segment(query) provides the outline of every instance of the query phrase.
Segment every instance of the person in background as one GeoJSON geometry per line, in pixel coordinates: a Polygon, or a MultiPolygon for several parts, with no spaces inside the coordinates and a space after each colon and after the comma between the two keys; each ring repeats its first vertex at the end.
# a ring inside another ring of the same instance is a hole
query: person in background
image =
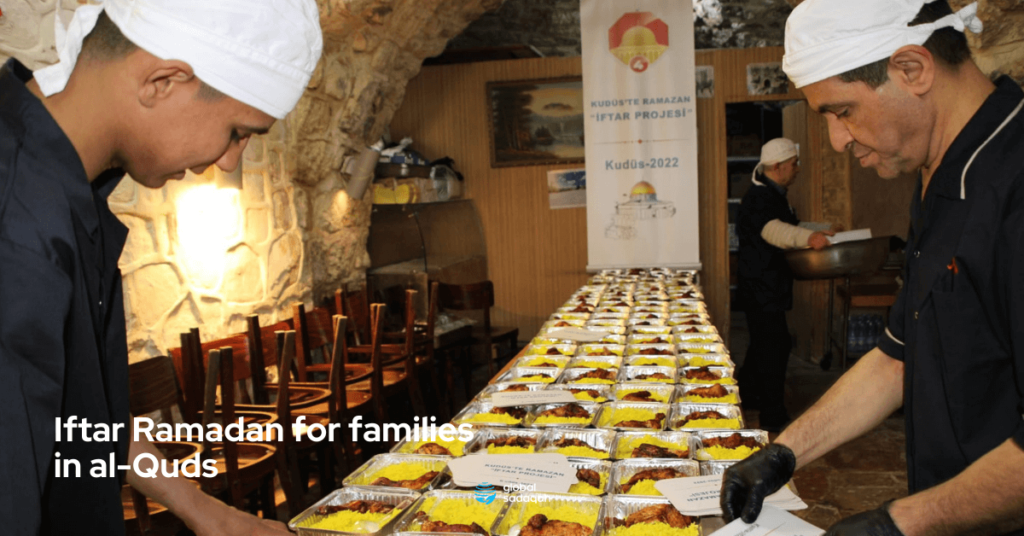
{"type": "Polygon", "coordinates": [[[737,376],[745,407],[760,410],[760,428],[777,432],[790,420],[783,401],[786,370],[792,344],[785,313],[792,308],[793,277],[784,255],[784,250],[807,247],[821,249],[829,245],[827,235],[834,234],[829,224],[801,222],[787,200],[788,187],[795,181],[800,169],[798,149],[794,142],[785,138],[777,138],[765,143],[752,178],[753,183],[742,199],[737,218],[737,233],[739,240],[738,265],[738,289],[739,299],[746,316],[749,332],[749,347],[737,376]]]}
{"type": "Polygon", "coordinates": [[[120,488],[123,480],[171,510],[199,536],[290,534],[282,523],[262,520],[212,499],[183,478],[145,478],[130,469],[92,477],[90,460],[114,460],[118,466],[131,465],[139,454],[160,454],[149,441],[134,441],[129,413],[128,355],[123,294],[118,262],[128,231],[109,210],[106,199],[127,171],[136,182],[153,189],[214,164],[225,170],[234,170],[251,135],[263,133],[292,109],[303,94],[321,53],[323,42],[315,0],[236,2],[212,0],[107,0],[101,4],[80,6],[66,29],[58,16],[54,26],[59,63],[32,73],[14,58],[0,68],[0,524],[8,536],[125,534],[120,488]],[[54,423],[72,416],[96,424],[124,426],[114,441],[57,438],[54,423]],[[81,477],[54,474],[57,457],[81,462],[81,477]]]}
{"type": "Polygon", "coordinates": [[[904,407],[909,495],[841,520],[829,529],[828,535],[1024,534],[1024,244],[1024,90],[1006,75],[993,81],[973,63],[964,30],[982,31],[975,2],[954,13],[945,0],[927,3],[923,0],[807,0],[794,9],[786,25],[784,69],[797,87],[802,88],[810,107],[825,117],[834,149],[848,152],[886,179],[910,172],[917,174],[917,188],[912,200],[904,283],[879,346],[860,359],[818,402],[779,436],[776,442],[726,470],[721,502],[726,519],[756,520],[764,498],[785,484],[796,470],[875,427],[897,409],[904,407]]]}

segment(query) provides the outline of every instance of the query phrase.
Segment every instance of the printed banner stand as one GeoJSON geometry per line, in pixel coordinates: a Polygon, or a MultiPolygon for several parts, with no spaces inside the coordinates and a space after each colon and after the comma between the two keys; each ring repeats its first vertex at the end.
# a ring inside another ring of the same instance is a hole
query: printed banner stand
{"type": "Polygon", "coordinates": [[[699,270],[697,148],[692,4],[676,0],[581,0],[585,149],[587,182],[588,270],[660,266],[699,270]]]}

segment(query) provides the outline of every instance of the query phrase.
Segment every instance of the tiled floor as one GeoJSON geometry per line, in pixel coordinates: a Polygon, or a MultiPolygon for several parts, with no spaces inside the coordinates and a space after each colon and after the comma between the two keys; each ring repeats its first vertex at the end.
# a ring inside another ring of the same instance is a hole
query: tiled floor
{"type": "MultiPolygon", "coordinates": [[[[905,496],[907,492],[907,482],[904,443],[904,418],[898,413],[871,432],[842,446],[820,459],[797,471],[794,480],[800,496],[810,507],[796,515],[822,528],[826,528],[843,517],[877,507],[886,501],[905,496]]],[[[814,403],[840,376],[839,366],[834,363],[831,371],[823,371],[818,365],[792,356],[787,373],[786,404],[790,414],[796,418],[814,403]]],[[[747,349],[747,332],[742,313],[734,312],[729,348],[735,361],[740,365],[747,349]]],[[[752,411],[745,414],[750,426],[757,427],[757,412],[752,411]]]]}

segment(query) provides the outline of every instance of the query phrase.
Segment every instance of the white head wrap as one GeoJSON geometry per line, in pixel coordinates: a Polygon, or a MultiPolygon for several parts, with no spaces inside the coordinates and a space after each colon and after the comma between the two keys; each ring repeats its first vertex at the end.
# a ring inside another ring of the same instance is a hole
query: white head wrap
{"type": "Polygon", "coordinates": [[[756,181],[757,172],[763,172],[764,167],[786,161],[799,155],[798,146],[792,140],[785,138],[776,138],[764,144],[762,148],[760,160],[755,169],[752,176],[756,181]]]}
{"type": "Polygon", "coordinates": [[[314,0],[104,0],[102,4],[78,7],[67,30],[55,15],[55,36],[59,62],[33,73],[44,95],[48,96],[62,91],[71,75],[86,36],[92,31],[101,12],[105,11],[111,20],[129,40],[144,50],[163,60],[180,60],[189,64],[198,78],[219,91],[278,119],[283,119],[301,97],[321,55],[322,41],[318,9],[314,0]]]}
{"type": "Polygon", "coordinates": [[[797,88],[805,86],[888,57],[902,47],[908,45],[923,45],[935,30],[950,27],[962,32],[966,27],[976,34],[982,32],[982,22],[977,17],[977,1],[957,12],[930,23],[908,26],[923,6],[932,0],[805,0],[793,10],[787,21],[785,33],[785,54],[783,60],[783,69],[797,88]]]}

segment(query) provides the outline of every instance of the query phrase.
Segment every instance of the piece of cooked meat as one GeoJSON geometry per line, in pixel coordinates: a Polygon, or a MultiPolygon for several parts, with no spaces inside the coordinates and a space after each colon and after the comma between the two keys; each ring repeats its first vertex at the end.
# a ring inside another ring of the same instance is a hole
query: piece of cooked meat
{"type": "Polygon", "coordinates": [[[621,421],[615,424],[615,426],[626,427],[646,428],[661,429],[662,421],[665,417],[664,413],[659,412],[655,415],[655,419],[645,421],[631,420],[621,421]]]}
{"type": "Polygon", "coordinates": [[[649,374],[645,374],[637,375],[634,379],[641,380],[649,379],[672,380],[671,376],[660,372],[649,374]]]}
{"type": "Polygon", "coordinates": [[[681,325],[684,325],[697,326],[702,324],[702,322],[698,320],[694,319],[694,320],[683,321],[681,325]]]}
{"type": "Polygon", "coordinates": [[[599,489],[601,488],[600,481],[600,475],[597,471],[590,469],[582,468],[577,470],[576,475],[577,479],[588,484],[593,487],[599,489]]]}
{"type": "Polygon", "coordinates": [[[745,437],[738,433],[734,433],[728,436],[708,438],[702,440],[703,446],[718,446],[730,449],[734,449],[740,446],[745,446],[752,449],[764,447],[754,437],[745,437]]]}
{"type": "Polygon", "coordinates": [[[509,437],[488,440],[485,446],[508,447],[528,447],[536,445],[536,438],[523,436],[507,436],[509,437]]]}
{"type": "Polygon", "coordinates": [[[517,407],[495,407],[490,410],[490,413],[495,414],[506,414],[518,419],[522,419],[526,416],[527,412],[525,409],[517,407]]]}
{"type": "Polygon", "coordinates": [[[418,454],[441,455],[452,455],[449,449],[435,443],[425,443],[415,450],[414,452],[418,454]]]}
{"type": "Polygon", "coordinates": [[[554,446],[559,448],[568,447],[591,447],[586,442],[578,438],[561,438],[553,442],[554,446]]]}
{"type": "Polygon", "coordinates": [[[542,514],[537,514],[530,518],[520,531],[520,536],[589,536],[593,530],[578,523],[555,520],[550,520],[542,514]]]}
{"type": "Polygon", "coordinates": [[[639,355],[661,355],[666,353],[666,350],[658,348],[643,348],[636,353],[639,355]]]}
{"type": "Polygon", "coordinates": [[[630,307],[630,304],[625,302],[626,301],[619,301],[619,302],[612,305],[615,307],[630,307]]]}
{"type": "Polygon", "coordinates": [[[469,525],[461,524],[450,524],[440,521],[424,521],[421,527],[423,532],[450,533],[477,533],[489,536],[488,532],[480,526],[474,522],[469,525]]]}
{"type": "Polygon", "coordinates": [[[529,387],[525,384],[516,384],[506,388],[501,391],[504,392],[513,392],[528,391],[529,387]]]}
{"type": "Polygon", "coordinates": [[[645,390],[633,392],[626,395],[621,399],[624,401],[635,401],[652,402],[656,401],[653,397],[652,392],[645,390]]]}
{"type": "Polygon", "coordinates": [[[645,342],[645,344],[667,344],[668,342],[667,340],[660,337],[656,337],[645,342]]]}
{"type": "Polygon", "coordinates": [[[638,322],[633,325],[637,326],[648,326],[652,325],[651,322],[645,320],[645,321],[638,322]]]}
{"type": "Polygon", "coordinates": [[[568,417],[569,418],[588,418],[591,416],[590,412],[576,403],[569,403],[564,405],[543,411],[538,416],[568,417]]]}
{"type": "Polygon", "coordinates": [[[704,366],[699,368],[686,370],[686,379],[696,380],[711,381],[722,379],[721,378],[720,374],[710,370],[708,366],[704,366]]]}
{"type": "Polygon", "coordinates": [[[700,332],[699,328],[693,327],[683,330],[684,333],[700,333],[700,332]]]}
{"type": "Polygon", "coordinates": [[[697,396],[703,398],[721,398],[729,395],[729,391],[721,384],[715,384],[715,385],[693,389],[687,392],[687,395],[697,396]]]}
{"type": "Polygon", "coordinates": [[[380,477],[371,482],[370,485],[378,486],[399,487],[414,490],[422,489],[438,475],[438,471],[430,471],[415,480],[392,480],[385,477],[380,477]]]}
{"type": "Polygon", "coordinates": [[[571,312],[583,313],[587,313],[591,312],[592,308],[592,307],[586,304],[582,303],[573,309],[571,309],[571,312]]]}
{"type": "Polygon", "coordinates": [[[599,350],[594,351],[590,351],[585,355],[590,356],[615,356],[616,354],[610,350],[606,348],[602,348],[599,350]]]}
{"type": "Polygon", "coordinates": [[[587,378],[593,378],[607,380],[614,380],[617,375],[617,371],[614,369],[594,369],[583,374],[578,377],[578,379],[587,378]]]}
{"type": "Polygon", "coordinates": [[[655,319],[659,318],[657,314],[652,313],[643,317],[643,318],[648,319],[655,319]]]}
{"type": "Polygon", "coordinates": [[[316,510],[317,515],[327,515],[341,511],[353,511],[361,513],[389,513],[394,507],[394,505],[387,504],[381,501],[365,500],[355,500],[339,505],[325,505],[320,507],[316,510]]]}
{"type": "Polygon", "coordinates": [[[635,458],[686,458],[688,454],[686,450],[671,449],[646,443],[643,443],[633,450],[632,455],[635,458]]]}
{"type": "Polygon", "coordinates": [[[670,504],[658,504],[646,507],[627,516],[625,520],[625,526],[628,527],[638,523],[653,523],[660,522],[665,523],[674,528],[685,528],[694,522],[692,518],[681,514],[675,507],[670,504]]]}
{"type": "Polygon", "coordinates": [[[563,320],[564,321],[560,321],[553,326],[555,327],[571,327],[571,324],[563,320]]]}
{"type": "Polygon", "coordinates": [[[659,481],[665,479],[679,478],[687,476],[684,472],[671,468],[658,468],[656,469],[649,469],[641,471],[635,474],[625,483],[621,485],[623,493],[628,493],[632,486],[643,480],[652,480],[659,481]]]}
{"type": "Polygon", "coordinates": [[[676,423],[676,427],[683,427],[690,421],[702,419],[726,419],[727,417],[716,411],[696,411],[698,412],[693,412],[687,415],[676,423]]]}

